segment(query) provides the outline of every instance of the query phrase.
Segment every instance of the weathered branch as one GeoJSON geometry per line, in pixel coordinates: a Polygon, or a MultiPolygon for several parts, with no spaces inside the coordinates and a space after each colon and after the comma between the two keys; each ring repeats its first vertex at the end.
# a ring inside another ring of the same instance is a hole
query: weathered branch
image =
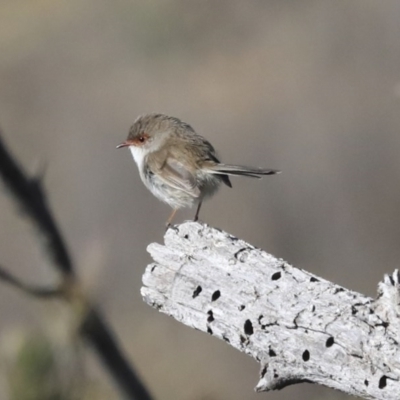
{"type": "Polygon", "coordinates": [[[82,322],[81,329],[82,336],[93,346],[113,377],[122,393],[129,399],[150,400],[150,395],[126,359],[110,329],[98,310],[84,295],[81,291],[79,282],[74,272],[73,265],[66,244],[51,212],[39,179],[32,179],[27,176],[14,158],[10,154],[2,140],[0,131],[0,176],[13,198],[37,230],[45,249],[44,254],[50,259],[51,263],[61,274],[60,284],[55,288],[36,288],[22,282],[2,268],[0,272],[0,279],[30,295],[45,298],[60,294],[67,300],[73,302],[79,301],[81,305],[80,309],[85,311],[82,322]]]}
{"type": "Polygon", "coordinates": [[[303,382],[317,383],[368,399],[400,399],[400,312],[399,275],[397,271],[379,284],[377,301],[334,284],[297,268],[222,231],[194,222],[188,222],[167,231],[165,238],[165,245],[151,244],[148,249],[155,262],[147,267],[143,280],[142,296],[147,303],[193,328],[201,330],[219,338],[256,359],[261,365],[261,378],[255,390],[264,391],[279,389],[292,384],[303,382]]]}

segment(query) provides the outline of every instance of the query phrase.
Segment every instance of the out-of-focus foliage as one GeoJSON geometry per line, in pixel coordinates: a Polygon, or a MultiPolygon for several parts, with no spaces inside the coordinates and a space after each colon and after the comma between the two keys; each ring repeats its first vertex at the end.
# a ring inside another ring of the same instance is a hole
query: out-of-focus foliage
{"type": "Polygon", "coordinates": [[[82,399],[83,385],[85,381],[81,368],[71,368],[70,363],[74,361],[74,367],[80,366],[76,363],[77,354],[75,349],[70,346],[60,346],[52,343],[45,334],[13,331],[9,333],[3,341],[3,347],[7,347],[5,353],[3,350],[3,367],[7,380],[10,400],[65,400],[82,399]]]}
{"type": "Polygon", "coordinates": [[[84,357],[81,353],[82,347],[79,343],[77,337],[67,339],[65,332],[57,334],[54,330],[52,334],[36,331],[31,331],[27,329],[16,328],[3,333],[1,345],[1,364],[2,380],[5,384],[5,390],[10,400],[104,400],[114,396],[101,383],[88,379],[85,369],[84,357]]]}

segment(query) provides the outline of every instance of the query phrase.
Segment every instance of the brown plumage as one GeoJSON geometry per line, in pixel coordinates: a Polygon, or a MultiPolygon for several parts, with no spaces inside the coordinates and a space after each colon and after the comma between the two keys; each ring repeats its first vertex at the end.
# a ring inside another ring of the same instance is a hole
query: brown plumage
{"type": "Polygon", "coordinates": [[[149,114],[138,117],[130,129],[127,140],[116,147],[119,148],[129,146],[133,157],[138,166],[139,172],[142,180],[146,186],[156,197],[170,205],[174,210],[167,223],[169,226],[177,209],[184,207],[198,206],[195,218],[197,220],[201,205],[204,198],[212,196],[218,189],[221,183],[225,183],[228,187],[232,187],[229,176],[246,176],[254,178],[260,178],[264,175],[273,175],[281,171],[269,169],[263,169],[227,164],[221,164],[218,159],[214,148],[205,138],[195,132],[191,126],[177,118],[159,114],[149,114]]]}

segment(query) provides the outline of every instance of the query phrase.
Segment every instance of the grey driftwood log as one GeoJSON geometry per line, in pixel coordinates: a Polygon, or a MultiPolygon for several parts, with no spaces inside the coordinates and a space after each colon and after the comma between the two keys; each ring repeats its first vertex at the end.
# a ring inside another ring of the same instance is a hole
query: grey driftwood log
{"type": "Polygon", "coordinates": [[[190,327],[201,330],[221,339],[232,346],[250,355],[261,364],[261,376],[256,388],[257,392],[279,389],[292,384],[303,382],[317,383],[368,399],[400,399],[400,294],[400,278],[397,271],[379,284],[377,300],[344,288],[291,265],[227,233],[200,223],[187,222],[166,231],[164,245],[150,243],[148,250],[155,262],[147,267],[143,280],[142,296],[147,303],[190,327]]]}

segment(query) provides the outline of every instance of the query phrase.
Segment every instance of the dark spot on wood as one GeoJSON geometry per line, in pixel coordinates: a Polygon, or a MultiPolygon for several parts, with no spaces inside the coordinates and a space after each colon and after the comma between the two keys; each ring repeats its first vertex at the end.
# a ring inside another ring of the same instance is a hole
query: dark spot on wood
{"type": "Polygon", "coordinates": [[[210,310],[206,313],[208,314],[207,322],[210,323],[214,321],[213,313],[212,310],[210,310]]]}
{"type": "Polygon", "coordinates": [[[202,291],[202,287],[201,286],[197,286],[197,287],[194,291],[192,295],[192,298],[196,298],[201,292],[202,291]]]}
{"type": "MultiPolygon", "coordinates": [[[[238,241],[239,239],[237,237],[230,235],[228,236],[231,241],[234,242],[238,241]]],[[[230,243],[233,244],[235,243],[230,243]]]]}
{"type": "Polygon", "coordinates": [[[317,278],[313,277],[311,277],[310,280],[310,282],[319,282],[319,280],[317,278]]]}
{"type": "Polygon", "coordinates": [[[187,234],[185,234],[184,237],[184,239],[189,239],[189,235],[187,234]]]}
{"type": "Polygon", "coordinates": [[[240,335],[240,340],[243,345],[247,340],[243,335],[240,335]]]}
{"type": "Polygon", "coordinates": [[[336,294],[344,291],[344,288],[337,288],[334,290],[334,294],[336,294]]]}
{"type": "Polygon", "coordinates": [[[326,341],[326,347],[331,347],[334,343],[334,339],[333,337],[329,337],[326,341]]]}
{"type": "Polygon", "coordinates": [[[281,272],[277,272],[275,273],[271,276],[271,280],[279,280],[281,277],[281,272]]]}
{"type": "Polygon", "coordinates": [[[316,307],[315,306],[314,304],[312,307],[312,310],[310,311],[315,312],[316,307]]]}
{"type": "Polygon", "coordinates": [[[305,350],[302,355],[302,357],[303,361],[307,362],[310,358],[310,354],[308,350],[305,350]]]}
{"type": "Polygon", "coordinates": [[[265,375],[267,371],[267,366],[264,366],[261,371],[261,377],[263,378],[265,375]]]}
{"type": "Polygon", "coordinates": [[[355,315],[358,311],[353,305],[351,308],[352,315],[355,315]]]}
{"type": "Polygon", "coordinates": [[[237,251],[234,255],[235,258],[238,259],[241,263],[242,261],[241,259],[239,260],[239,256],[242,252],[246,251],[249,248],[244,247],[246,248],[243,248],[237,251]]]}
{"type": "Polygon", "coordinates": [[[368,388],[369,382],[366,378],[364,381],[365,386],[367,386],[368,388]]]}
{"type": "Polygon", "coordinates": [[[245,305],[241,305],[238,307],[239,311],[243,311],[245,309],[245,305]]]}
{"type": "Polygon", "coordinates": [[[387,383],[387,376],[384,375],[380,378],[379,383],[379,389],[382,389],[386,387],[387,383]]]}
{"type": "Polygon", "coordinates": [[[274,350],[270,348],[269,351],[269,356],[271,357],[275,357],[276,355],[275,351],[274,350]]]}
{"type": "Polygon", "coordinates": [[[208,332],[211,336],[213,333],[213,332],[211,328],[209,327],[207,327],[207,334],[208,332]]]}
{"type": "Polygon", "coordinates": [[[227,341],[225,342],[230,343],[230,341],[228,337],[224,335],[222,337],[224,341],[227,341]]]}
{"type": "Polygon", "coordinates": [[[279,376],[276,372],[276,370],[274,370],[274,376],[275,380],[277,378],[279,378],[279,376]]]}
{"type": "Polygon", "coordinates": [[[154,271],[157,267],[157,265],[155,265],[151,268],[151,272],[155,272],[154,271]]]}
{"type": "Polygon", "coordinates": [[[244,326],[244,330],[245,334],[249,336],[253,334],[254,331],[253,328],[251,321],[248,319],[247,321],[246,319],[244,326]]]}
{"type": "Polygon", "coordinates": [[[213,301],[216,301],[221,295],[220,291],[218,290],[216,291],[212,294],[211,300],[213,301]]]}

